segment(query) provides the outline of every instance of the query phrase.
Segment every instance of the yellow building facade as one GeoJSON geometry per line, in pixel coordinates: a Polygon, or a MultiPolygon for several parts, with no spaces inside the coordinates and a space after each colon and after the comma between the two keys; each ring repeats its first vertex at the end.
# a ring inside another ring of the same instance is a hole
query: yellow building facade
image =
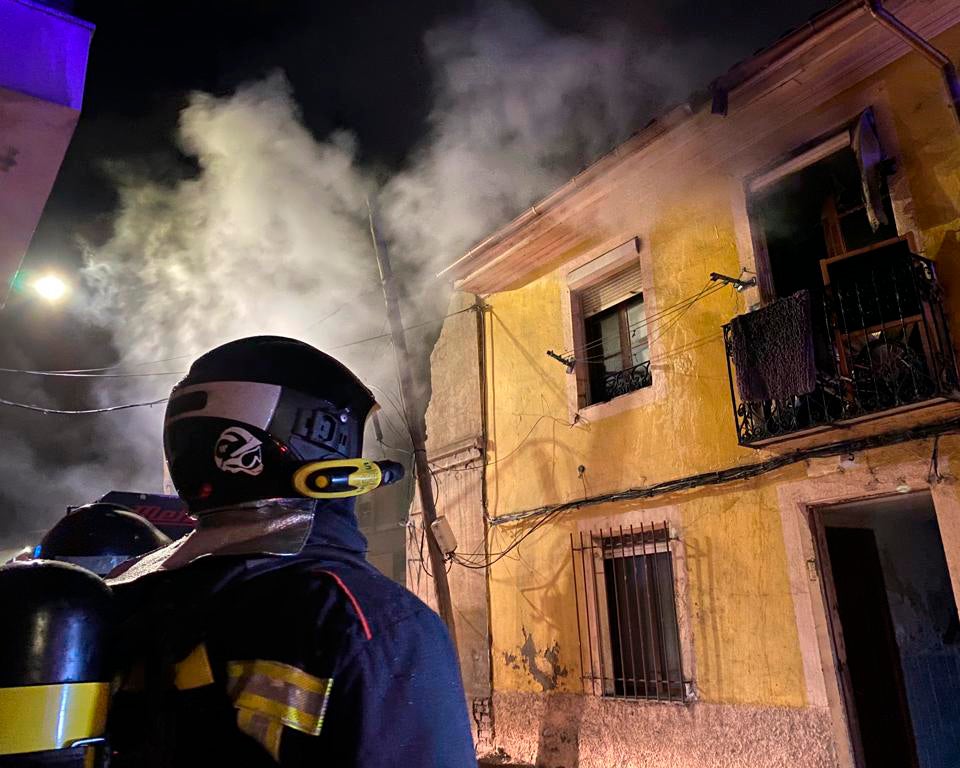
{"type": "MultiPolygon", "coordinates": [[[[433,354],[428,451],[436,482],[438,512],[449,520],[460,542],[449,573],[466,688],[472,703],[479,752],[543,766],[875,766],[883,753],[926,768],[959,764],[960,698],[960,630],[954,624],[960,591],[960,499],[954,470],[960,449],[954,341],[960,336],[960,124],[941,71],[925,53],[855,3],[845,3],[716,81],[712,101],[681,106],[655,122],[466,255],[447,271],[459,291],[433,354]],[[777,310],[798,285],[811,296],[805,328],[819,340],[800,353],[790,346],[791,320],[777,310]],[[745,360],[765,343],[774,360],[760,359],[755,374],[780,379],[780,396],[749,396],[745,360]],[[779,353],[758,317],[785,324],[779,353]],[[796,372],[816,368],[816,382],[790,388],[796,372]],[[868,211],[888,220],[872,227],[868,211]]],[[[953,61],[960,57],[960,2],[914,0],[893,5],[896,19],[953,61]]],[[[415,515],[409,549],[407,583],[431,599],[415,515]]]]}

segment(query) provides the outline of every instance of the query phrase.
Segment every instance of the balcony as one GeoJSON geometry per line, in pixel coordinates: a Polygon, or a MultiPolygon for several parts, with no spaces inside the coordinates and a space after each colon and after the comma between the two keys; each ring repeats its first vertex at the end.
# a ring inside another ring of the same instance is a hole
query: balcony
{"type": "Polygon", "coordinates": [[[739,444],[759,447],[901,412],[958,400],[957,368],[933,263],[909,252],[904,243],[896,243],[885,249],[821,262],[823,282],[811,289],[811,329],[816,375],[813,391],[782,399],[746,400],[740,396],[736,374],[732,324],[723,327],[731,395],[739,444]]]}
{"type": "Polygon", "coordinates": [[[590,371],[594,379],[593,396],[594,402],[605,402],[648,386],[652,385],[652,375],[650,369],[650,361],[648,360],[619,371],[607,371],[598,366],[599,371],[590,371]]]}

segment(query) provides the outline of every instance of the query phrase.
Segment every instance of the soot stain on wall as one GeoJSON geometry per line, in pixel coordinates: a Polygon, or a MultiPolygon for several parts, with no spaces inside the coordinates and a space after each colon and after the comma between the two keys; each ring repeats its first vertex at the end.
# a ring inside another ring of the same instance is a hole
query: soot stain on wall
{"type": "MultiPolygon", "coordinates": [[[[568,669],[560,664],[560,649],[558,641],[543,651],[537,648],[532,635],[522,626],[524,641],[519,648],[519,660],[528,673],[536,683],[540,685],[544,692],[551,691],[557,688],[559,679],[568,676],[568,669]]],[[[505,661],[516,669],[520,669],[517,665],[518,656],[508,652],[504,654],[505,661]]]]}

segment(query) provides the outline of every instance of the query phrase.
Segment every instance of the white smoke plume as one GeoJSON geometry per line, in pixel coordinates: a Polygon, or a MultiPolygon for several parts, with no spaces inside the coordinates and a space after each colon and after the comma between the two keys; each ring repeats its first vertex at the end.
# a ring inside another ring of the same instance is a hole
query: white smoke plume
{"type": "MultiPolygon", "coordinates": [[[[109,329],[128,372],[183,371],[191,358],[222,342],[248,335],[270,333],[297,337],[334,353],[374,385],[396,390],[392,351],[386,338],[344,346],[385,332],[385,316],[366,220],[366,196],[377,193],[396,269],[405,282],[407,325],[443,315],[450,290],[432,276],[477,241],[628,135],[639,119],[690,84],[674,63],[686,53],[640,43],[613,29],[594,36],[557,35],[529,10],[495,3],[474,14],[430,30],[425,44],[434,74],[435,99],[428,133],[404,170],[385,180],[358,165],[350,135],[336,134],[318,142],[300,122],[290,87],[281,73],[242,87],[226,98],[195,94],[180,116],[178,140],[184,152],[197,160],[196,177],[173,184],[120,176],[121,203],[109,241],[89,251],[86,275],[96,318],[109,329]]],[[[35,416],[16,417],[0,426],[0,440],[14,449],[0,466],[0,493],[5,516],[16,528],[33,530],[57,518],[66,504],[83,503],[110,489],[159,491],[162,466],[160,436],[162,407],[88,417],[68,425],[57,436],[66,443],[54,479],[40,489],[24,484],[22,477],[43,477],[49,440],[35,416]]],[[[92,385],[101,404],[164,397],[177,376],[97,381],[92,385]]],[[[387,438],[401,442],[399,419],[384,403],[395,430],[387,438]]]]}
{"type": "Polygon", "coordinates": [[[608,26],[589,36],[556,34],[528,9],[496,2],[486,10],[429,31],[425,40],[435,75],[436,96],[430,119],[431,133],[413,157],[409,170],[392,178],[385,187],[387,224],[398,250],[430,274],[453,261],[473,245],[639,128],[638,121],[668,100],[682,97],[691,80],[690,67],[677,65],[690,59],[690,52],[664,42],[638,41],[623,29],[608,26]]]}

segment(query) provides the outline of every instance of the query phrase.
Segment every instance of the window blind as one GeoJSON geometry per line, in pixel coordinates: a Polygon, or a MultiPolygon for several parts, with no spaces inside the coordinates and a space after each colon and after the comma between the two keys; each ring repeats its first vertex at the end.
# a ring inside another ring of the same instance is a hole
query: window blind
{"type": "Polygon", "coordinates": [[[639,262],[631,265],[600,282],[595,285],[584,288],[580,293],[581,311],[585,319],[642,292],[641,268],[639,262]]]}

